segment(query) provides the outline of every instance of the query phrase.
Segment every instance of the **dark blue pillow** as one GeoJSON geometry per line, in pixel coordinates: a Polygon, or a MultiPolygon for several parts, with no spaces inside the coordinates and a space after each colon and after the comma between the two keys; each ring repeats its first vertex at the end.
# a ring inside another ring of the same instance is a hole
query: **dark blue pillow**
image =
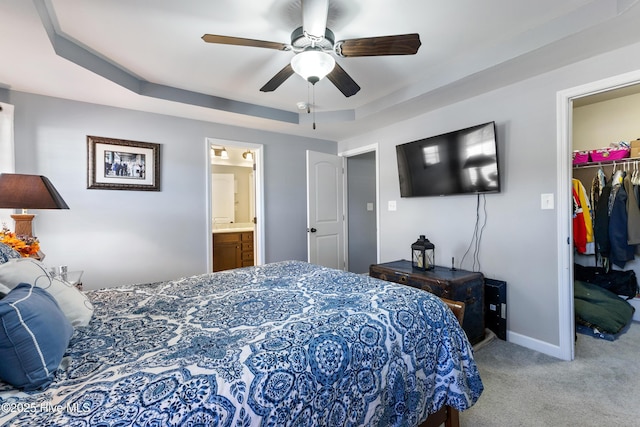
{"type": "Polygon", "coordinates": [[[73,331],[73,327],[62,312],[53,297],[45,290],[22,282],[12,290],[0,303],[0,379],[16,387],[27,391],[42,389],[50,384],[66,350],[73,331]]]}
{"type": "Polygon", "coordinates": [[[20,253],[15,250],[11,247],[3,243],[0,243],[0,264],[2,264],[13,258],[21,258],[21,257],[20,253]]]}

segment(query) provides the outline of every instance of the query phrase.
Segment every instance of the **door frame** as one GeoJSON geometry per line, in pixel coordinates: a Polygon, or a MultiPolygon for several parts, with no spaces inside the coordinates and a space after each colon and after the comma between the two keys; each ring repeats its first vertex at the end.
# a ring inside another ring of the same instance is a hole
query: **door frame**
{"type": "Polygon", "coordinates": [[[207,137],[205,138],[206,170],[207,175],[206,184],[206,193],[207,237],[208,235],[206,248],[207,256],[207,272],[213,271],[213,262],[212,215],[211,175],[212,171],[210,156],[212,146],[225,146],[250,149],[254,152],[255,174],[255,208],[256,220],[254,237],[255,253],[255,265],[260,265],[265,262],[264,243],[265,236],[264,217],[264,174],[263,145],[261,144],[207,137]]]}
{"type": "Polygon", "coordinates": [[[604,79],[558,92],[556,100],[557,126],[557,160],[558,170],[557,183],[558,205],[557,215],[558,251],[558,264],[557,268],[559,305],[559,353],[558,357],[564,360],[573,360],[575,356],[575,325],[573,283],[573,242],[571,192],[572,164],[571,160],[572,146],[572,119],[573,100],[598,93],[633,85],[640,84],[640,70],[635,71],[604,79]]]}
{"type": "MultiPolygon", "coordinates": [[[[380,196],[379,187],[380,168],[379,149],[379,143],[374,143],[360,147],[339,152],[338,155],[346,158],[355,156],[366,153],[375,152],[375,204],[376,226],[376,263],[380,262],[380,205],[379,200],[380,196]]],[[[348,181],[348,167],[345,166],[344,192],[345,222],[345,254],[346,270],[349,271],[349,265],[348,252],[349,247],[348,234],[349,221],[348,208],[348,193],[347,189],[348,181]]]]}

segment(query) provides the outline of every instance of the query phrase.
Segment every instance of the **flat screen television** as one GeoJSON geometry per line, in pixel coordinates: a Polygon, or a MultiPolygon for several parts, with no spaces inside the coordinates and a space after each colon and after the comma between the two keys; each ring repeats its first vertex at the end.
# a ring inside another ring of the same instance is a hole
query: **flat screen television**
{"type": "Polygon", "coordinates": [[[467,194],[496,193],[500,191],[499,169],[495,122],[490,122],[440,135],[414,141],[396,146],[401,197],[416,197],[467,194]]]}

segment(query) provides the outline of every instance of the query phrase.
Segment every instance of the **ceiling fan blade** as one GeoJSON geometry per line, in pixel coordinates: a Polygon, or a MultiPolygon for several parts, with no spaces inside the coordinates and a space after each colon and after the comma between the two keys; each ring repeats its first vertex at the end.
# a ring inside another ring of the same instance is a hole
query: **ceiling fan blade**
{"type": "Polygon", "coordinates": [[[383,56],[388,55],[415,55],[421,45],[419,34],[413,33],[411,34],[351,39],[336,42],[335,50],[337,55],[343,57],[383,56]]]}
{"type": "Polygon", "coordinates": [[[338,63],[336,63],[333,70],[326,77],[343,93],[345,97],[349,97],[357,93],[361,88],[346,72],[338,63]]]}
{"type": "Polygon", "coordinates": [[[278,50],[290,50],[290,46],[282,43],[258,40],[227,36],[206,34],[201,37],[205,42],[210,43],[232,45],[266,48],[278,50]]]}
{"type": "Polygon", "coordinates": [[[289,63],[264,85],[259,91],[266,92],[270,92],[276,89],[294,73],[293,69],[289,63]]]}
{"type": "Polygon", "coordinates": [[[329,8],[329,0],[302,0],[303,28],[305,35],[314,41],[324,38],[326,27],[329,8]]]}

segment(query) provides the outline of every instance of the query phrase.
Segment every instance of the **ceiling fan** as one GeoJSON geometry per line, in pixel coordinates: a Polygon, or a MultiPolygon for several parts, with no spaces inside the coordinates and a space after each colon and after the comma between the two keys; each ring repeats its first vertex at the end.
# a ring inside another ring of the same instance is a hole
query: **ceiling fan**
{"type": "Polygon", "coordinates": [[[334,33],[326,26],[328,14],[329,0],[301,0],[303,25],[291,33],[291,44],[219,35],[206,34],[201,37],[205,42],[210,43],[256,47],[287,51],[293,51],[295,55],[290,62],[263,86],[260,90],[264,92],[270,92],[276,89],[293,74],[297,73],[313,84],[326,76],[347,98],[359,92],[360,87],[335,60],[330,53],[342,58],[355,57],[395,55],[415,55],[421,44],[418,33],[377,37],[370,37],[335,41],[334,33]]]}

